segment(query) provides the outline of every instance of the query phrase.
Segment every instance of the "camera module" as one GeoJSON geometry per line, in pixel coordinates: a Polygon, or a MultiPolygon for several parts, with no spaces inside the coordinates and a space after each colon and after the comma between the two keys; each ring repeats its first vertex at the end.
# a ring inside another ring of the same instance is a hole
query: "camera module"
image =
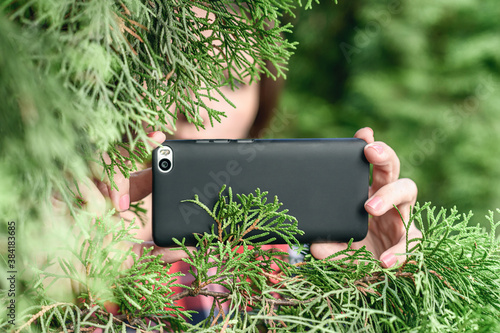
{"type": "Polygon", "coordinates": [[[162,172],[163,173],[167,173],[171,171],[172,170],[174,161],[173,162],[174,156],[173,152],[170,146],[162,146],[157,149],[157,160],[156,160],[158,170],[162,172]]]}
{"type": "Polygon", "coordinates": [[[159,163],[159,167],[162,171],[166,172],[170,170],[172,165],[171,161],[168,159],[161,159],[159,163]]]}

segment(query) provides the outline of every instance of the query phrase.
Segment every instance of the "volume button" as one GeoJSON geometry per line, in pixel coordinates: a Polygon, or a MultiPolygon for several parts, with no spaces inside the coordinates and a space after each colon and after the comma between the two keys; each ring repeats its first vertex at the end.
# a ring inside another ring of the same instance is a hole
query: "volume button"
{"type": "Polygon", "coordinates": [[[218,140],[213,140],[214,143],[229,143],[230,140],[224,139],[216,139],[218,140]]]}

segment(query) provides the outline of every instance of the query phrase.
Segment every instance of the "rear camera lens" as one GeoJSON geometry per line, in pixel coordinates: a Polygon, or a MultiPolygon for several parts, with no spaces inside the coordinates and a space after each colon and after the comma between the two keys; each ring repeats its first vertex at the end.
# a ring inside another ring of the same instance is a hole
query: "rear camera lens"
{"type": "Polygon", "coordinates": [[[159,163],[159,168],[163,171],[169,171],[171,168],[172,164],[170,160],[168,159],[161,159],[159,163]]]}

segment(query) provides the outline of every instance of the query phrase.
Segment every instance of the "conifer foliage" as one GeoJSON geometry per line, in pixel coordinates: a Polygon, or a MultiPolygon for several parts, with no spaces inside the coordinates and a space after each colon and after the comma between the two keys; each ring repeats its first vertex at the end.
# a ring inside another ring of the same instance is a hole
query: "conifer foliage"
{"type": "Polygon", "coordinates": [[[200,97],[214,98],[222,85],[233,85],[248,76],[255,80],[266,71],[265,61],[272,63],[282,77],[294,45],[282,37],[292,26],[279,24],[283,13],[290,13],[296,2],[289,0],[256,1],[138,0],[109,1],[93,0],[8,0],[0,3],[0,135],[0,218],[1,290],[0,329],[12,332],[84,332],[100,328],[107,332],[139,331],[233,332],[290,331],[426,331],[494,331],[500,328],[500,259],[495,231],[499,224],[491,213],[487,218],[491,225],[489,233],[470,224],[471,216],[417,205],[406,225],[417,223],[423,229],[423,238],[410,243],[407,260],[399,267],[384,270],[365,248],[344,250],[324,260],[315,260],[294,236],[301,233],[295,218],[287,214],[286,206],[257,188],[255,192],[221,195],[213,208],[196,198],[185,198],[200,206],[214,221],[212,231],[198,236],[197,251],[191,251],[178,239],[179,248],[188,253],[194,281],[191,285],[180,285],[170,266],[146,249],[140,256],[132,252],[135,224],[121,219],[104,203],[85,199],[85,182],[96,169],[111,182],[116,171],[128,176],[150,156],[145,126],[168,132],[175,131],[176,116],[180,113],[203,130],[199,110],[207,109],[211,121],[223,121],[224,114],[205,105],[200,97]],[[177,305],[176,300],[197,295],[214,298],[209,318],[195,326],[189,323],[192,312],[177,305]],[[292,246],[307,254],[305,262],[295,264],[288,262],[287,253],[266,249],[265,233],[277,233],[292,246]],[[111,303],[120,308],[118,316],[107,311],[111,303]],[[221,285],[225,292],[209,290],[210,285],[221,285]],[[196,16],[193,5],[207,13],[196,16]],[[15,300],[14,319],[8,306],[15,300]]]}

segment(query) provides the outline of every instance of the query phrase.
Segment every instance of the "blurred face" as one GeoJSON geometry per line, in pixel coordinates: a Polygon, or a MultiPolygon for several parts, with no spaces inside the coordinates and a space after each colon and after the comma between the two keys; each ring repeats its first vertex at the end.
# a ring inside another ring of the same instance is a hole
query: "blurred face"
{"type": "Polygon", "coordinates": [[[184,115],[179,115],[176,125],[177,129],[172,138],[179,139],[235,139],[246,138],[257,114],[259,98],[259,86],[257,81],[250,85],[246,82],[233,90],[229,87],[223,87],[219,90],[237,107],[235,108],[228,103],[218,94],[214,94],[217,101],[205,99],[206,105],[216,110],[225,112],[226,117],[222,117],[220,124],[215,121],[212,128],[210,121],[206,110],[200,110],[200,115],[202,118],[205,129],[197,129],[193,124],[189,123],[184,115]]]}
{"type": "MultiPolygon", "coordinates": [[[[209,107],[218,111],[224,112],[226,116],[221,118],[221,123],[215,121],[212,127],[206,110],[200,110],[200,115],[203,120],[204,129],[197,129],[193,124],[189,123],[185,116],[179,114],[176,124],[177,129],[172,138],[179,139],[235,139],[247,137],[257,114],[259,101],[259,85],[257,81],[249,85],[249,77],[244,83],[235,86],[233,91],[230,87],[226,87],[219,88],[225,97],[231,101],[236,107],[231,106],[219,93],[212,92],[216,100],[210,100],[207,98],[203,98],[203,102],[209,107]]],[[[198,8],[194,8],[195,13],[201,17],[205,16],[206,12],[198,8]]],[[[203,33],[208,37],[211,33],[209,30],[203,33]]],[[[247,59],[251,61],[250,57],[246,55],[247,59]]],[[[209,17],[214,15],[209,14],[209,17]]]]}

